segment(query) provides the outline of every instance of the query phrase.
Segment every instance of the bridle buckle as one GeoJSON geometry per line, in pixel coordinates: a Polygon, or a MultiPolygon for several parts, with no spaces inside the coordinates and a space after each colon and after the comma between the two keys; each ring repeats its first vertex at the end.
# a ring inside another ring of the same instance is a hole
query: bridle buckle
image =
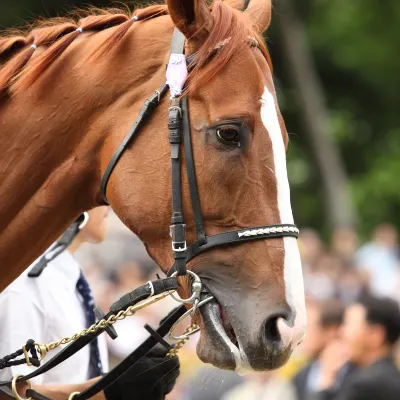
{"type": "Polygon", "coordinates": [[[174,111],[178,111],[179,114],[182,119],[182,111],[181,107],[175,105],[170,107],[169,108],[168,110],[169,112],[174,111]]]}
{"type": "Polygon", "coordinates": [[[186,241],[182,242],[176,242],[172,241],[172,250],[175,252],[183,252],[187,250],[187,245],[186,241]]]}

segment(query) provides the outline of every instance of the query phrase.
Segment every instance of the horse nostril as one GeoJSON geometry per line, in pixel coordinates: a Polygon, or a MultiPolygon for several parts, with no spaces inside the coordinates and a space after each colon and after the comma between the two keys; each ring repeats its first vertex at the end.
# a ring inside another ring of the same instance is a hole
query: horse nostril
{"type": "Polygon", "coordinates": [[[264,325],[264,329],[262,333],[264,337],[264,340],[267,344],[273,342],[278,342],[284,339],[280,330],[282,328],[282,324],[278,324],[278,321],[283,320],[288,327],[293,325],[294,320],[291,311],[283,309],[279,311],[272,314],[266,318],[264,325]]]}
{"type": "Polygon", "coordinates": [[[269,342],[279,341],[280,339],[280,335],[277,324],[279,318],[284,317],[281,315],[275,315],[268,318],[265,323],[264,330],[264,335],[265,339],[269,342]]]}

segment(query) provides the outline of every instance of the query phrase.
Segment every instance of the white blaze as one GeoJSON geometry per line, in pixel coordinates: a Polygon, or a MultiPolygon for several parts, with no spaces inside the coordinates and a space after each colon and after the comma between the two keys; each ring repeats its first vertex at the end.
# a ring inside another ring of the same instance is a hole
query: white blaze
{"type": "MultiPolygon", "coordinates": [[[[306,321],[304,290],[300,256],[296,239],[291,237],[284,237],[284,275],[286,298],[287,302],[296,312],[295,328],[290,328],[280,319],[278,325],[283,340],[285,344],[292,342],[294,346],[304,337],[306,321]]],[[[277,196],[278,208],[280,216],[280,223],[285,224],[292,224],[294,223],[290,199],[290,191],[287,173],[286,162],[286,153],[282,134],[278,118],[275,100],[272,94],[265,88],[261,100],[261,119],[271,139],[273,153],[275,174],[277,185],[277,196]]]]}

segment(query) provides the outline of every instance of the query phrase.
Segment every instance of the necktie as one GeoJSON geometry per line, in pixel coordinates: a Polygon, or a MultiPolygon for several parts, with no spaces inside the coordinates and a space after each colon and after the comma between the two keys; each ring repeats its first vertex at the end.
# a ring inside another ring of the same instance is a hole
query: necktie
{"type": "MultiPolygon", "coordinates": [[[[96,322],[95,314],[93,310],[94,306],[94,302],[91,290],[89,285],[81,270],[76,287],[82,298],[82,303],[85,314],[86,320],[86,328],[90,327],[90,326],[96,322]]],[[[102,375],[102,367],[98,343],[98,337],[90,343],[90,367],[89,371],[90,378],[96,377],[102,375]]]]}

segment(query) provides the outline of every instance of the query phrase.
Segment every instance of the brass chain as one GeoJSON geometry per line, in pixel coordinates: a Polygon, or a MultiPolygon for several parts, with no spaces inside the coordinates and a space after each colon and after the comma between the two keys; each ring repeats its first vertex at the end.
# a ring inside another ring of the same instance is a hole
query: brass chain
{"type": "Polygon", "coordinates": [[[186,343],[190,338],[190,333],[199,328],[197,324],[192,322],[190,326],[186,328],[183,334],[183,335],[187,335],[187,336],[179,340],[171,350],[167,353],[166,357],[172,358],[173,357],[177,356],[179,351],[186,343]]]}
{"type": "Polygon", "coordinates": [[[55,349],[61,345],[67,344],[76,340],[81,337],[88,335],[90,333],[96,333],[99,329],[103,329],[114,324],[118,321],[123,320],[127,317],[134,315],[138,311],[144,308],[165,298],[175,291],[173,290],[152,297],[142,301],[135,305],[129,307],[125,310],[121,310],[116,314],[110,315],[107,320],[103,319],[97,322],[86,329],[83,329],[80,333],[76,333],[69,337],[65,337],[58,341],[56,341],[46,344],[35,343],[35,347],[36,346],[41,356],[41,360],[50,351],[55,349]]]}

